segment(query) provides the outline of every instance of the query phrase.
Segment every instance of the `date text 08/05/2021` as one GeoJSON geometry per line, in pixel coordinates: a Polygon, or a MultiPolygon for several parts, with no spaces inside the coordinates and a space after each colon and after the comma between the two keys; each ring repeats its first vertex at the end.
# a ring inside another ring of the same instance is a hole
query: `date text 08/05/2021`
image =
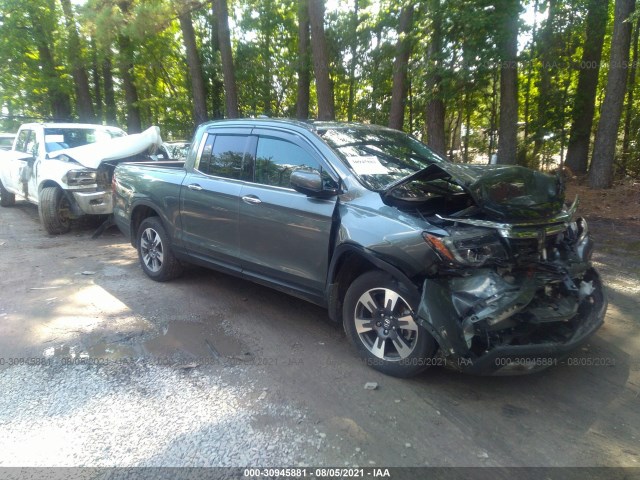
{"type": "Polygon", "coordinates": [[[299,478],[306,477],[329,478],[363,478],[367,477],[382,478],[390,478],[391,474],[388,468],[375,467],[367,468],[346,467],[344,468],[314,468],[300,467],[286,468],[250,468],[244,469],[243,477],[248,479],[269,478],[299,478]]]}

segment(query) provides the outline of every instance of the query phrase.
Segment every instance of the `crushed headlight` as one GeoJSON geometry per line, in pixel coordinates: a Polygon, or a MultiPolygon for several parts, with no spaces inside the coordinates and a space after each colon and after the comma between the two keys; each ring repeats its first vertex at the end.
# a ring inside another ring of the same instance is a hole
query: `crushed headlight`
{"type": "Polygon", "coordinates": [[[69,170],[62,179],[70,186],[91,186],[96,184],[96,180],[97,176],[96,171],[92,170],[69,170]]]}
{"type": "Polygon", "coordinates": [[[507,259],[507,254],[496,232],[491,229],[469,228],[460,228],[452,231],[450,236],[438,236],[425,232],[423,234],[424,240],[436,251],[443,261],[451,262],[474,267],[478,267],[492,261],[499,261],[507,259]]]}

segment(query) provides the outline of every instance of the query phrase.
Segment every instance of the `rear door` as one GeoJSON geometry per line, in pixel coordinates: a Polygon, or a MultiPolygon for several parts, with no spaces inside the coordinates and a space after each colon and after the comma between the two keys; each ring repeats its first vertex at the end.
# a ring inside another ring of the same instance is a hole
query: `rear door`
{"type": "Polygon", "coordinates": [[[238,250],[238,214],[240,192],[245,180],[250,177],[249,165],[245,157],[252,141],[249,135],[250,129],[228,128],[211,130],[203,136],[196,158],[194,168],[186,175],[182,185],[181,204],[182,239],[185,247],[191,256],[227,269],[239,271],[238,250]]]}
{"type": "Polygon", "coordinates": [[[327,272],[332,224],[337,197],[326,199],[311,198],[292,189],[289,180],[292,172],[298,169],[311,169],[323,172],[326,182],[333,184],[337,177],[321,157],[305,139],[293,134],[267,129],[254,129],[253,134],[256,140],[256,151],[254,159],[254,176],[251,182],[243,185],[239,207],[239,252],[244,274],[258,280],[275,281],[285,288],[302,291],[306,294],[321,295],[324,290],[327,272]]]}

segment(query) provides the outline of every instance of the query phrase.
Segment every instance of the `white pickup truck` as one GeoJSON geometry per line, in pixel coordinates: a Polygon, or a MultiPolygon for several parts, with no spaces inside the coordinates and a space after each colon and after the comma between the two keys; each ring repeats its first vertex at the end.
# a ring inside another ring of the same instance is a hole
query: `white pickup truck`
{"type": "Polygon", "coordinates": [[[111,180],[114,168],[120,161],[146,159],[137,156],[143,153],[154,153],[162,144],[158,127],[152,127],[140,134],[128,135],[119,128],[100,125],[64,123],[32,123],[22,125],[18,131],[11,150],[0,152],[0,205],[6,207],[14,205],[16,194],[39,206],[40,219],[49,234],[61,234],[69,231],[71,220],[87,214],[100,215],[111,214],[113,210],[111,180]]]}

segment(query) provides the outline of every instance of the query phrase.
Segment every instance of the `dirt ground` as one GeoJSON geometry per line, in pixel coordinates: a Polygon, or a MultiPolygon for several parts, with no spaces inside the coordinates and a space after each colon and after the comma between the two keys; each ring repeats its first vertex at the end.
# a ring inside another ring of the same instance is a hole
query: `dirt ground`
{"type": "Polygon", "coordinates": [[[261,392],[249,393],[275,404],[288,404],[304,414],[299,419],[252,415],[253,429],[266,431],[278,421],[309,436],[309,446],[294,460],[297,464],[347,466],[640,466],[640,190],[635,186],[604,193],[585,192],[583,187],[570,184],[568,199],[576,191],[582,196],[581,213],[586,216],[598,247],[593,261],[604,277],[610,302],[605,324],[589,343],[561,365],[531,376],[505,377],[473,377],[435,367],[413,380],[400,380],[380,374],[361,364],[340,328],[330,323],[324,310],[288,296],[230,276],[199,269],[189,269],[181,279],[165,284],[152,283],[140,269],[135,251],[117,230],[111,229],[98,239],[91,239],[96,224],[82,223],[65,236],[48,236],[38,221],[37,208],[23,202],[0,211],[0,356],[0,375],[10,375],[14,358],[134,358],[210,376],[242,363],[244,376],[234,380],[238,386],[256,381],[268,386],[261,392]],[[377,390],[364,390],[365,382],[378,382],[377,390]]]}

